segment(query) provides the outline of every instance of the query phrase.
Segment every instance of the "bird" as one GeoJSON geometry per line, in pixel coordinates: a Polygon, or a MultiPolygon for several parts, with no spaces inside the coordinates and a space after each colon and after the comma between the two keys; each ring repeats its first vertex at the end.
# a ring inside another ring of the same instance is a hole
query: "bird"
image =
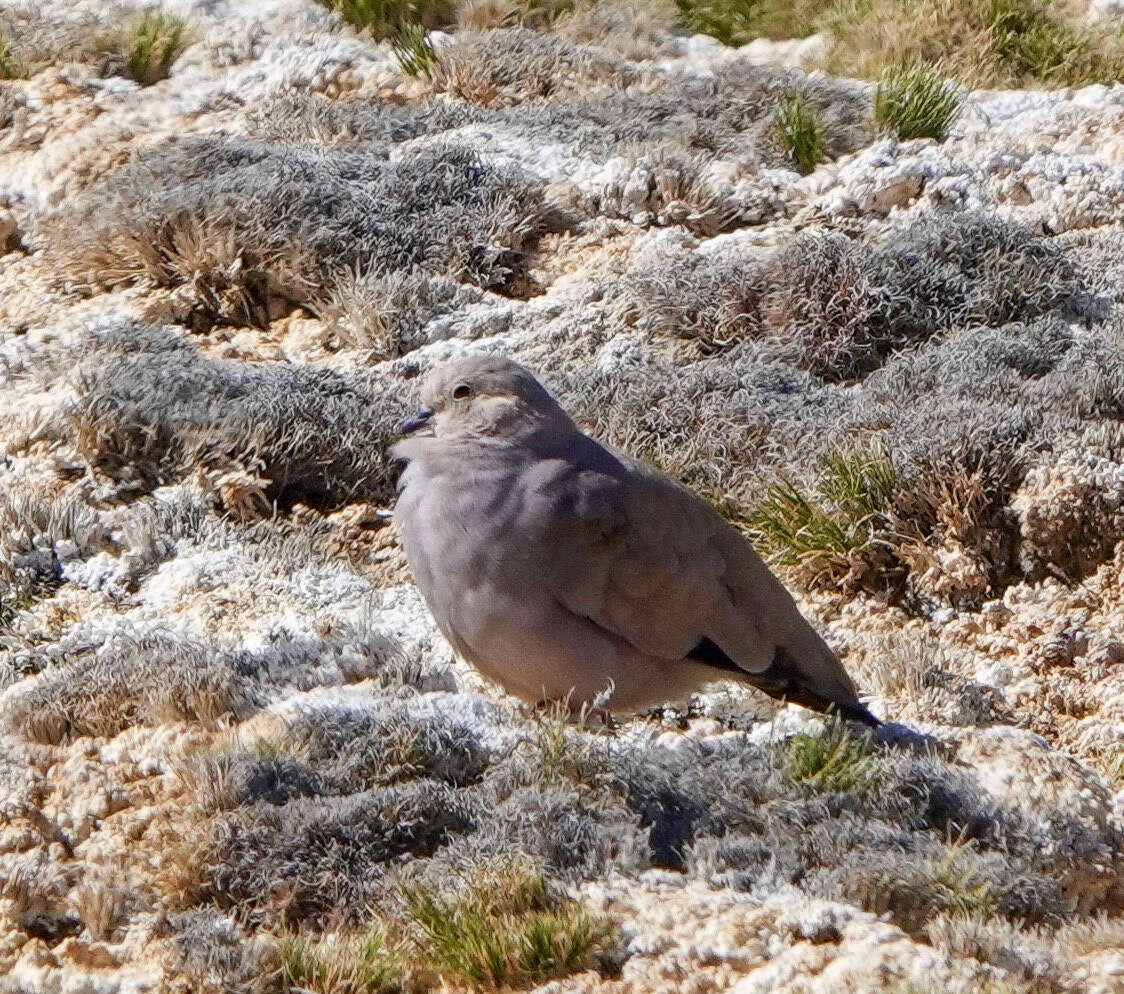
{"type": "Polygon", "coordinates": [[[531,371],[503,355],[471,354],[436,364],[421,378],[421,408],[401,426],[401,438],[389,449],[392,460],[403,464],[394,514],[411,574],[437,625],[457,654],[507,691],[530,705],[559,700],[571,707],[601,707],[607,692],[609,712],[636,714],[683,699],[712,683],[734,681],[807,708],[876,726],[879,720],[863,705],[844,667],[743,535],[696,493],[659,470],[583,433],[531,371]]]}

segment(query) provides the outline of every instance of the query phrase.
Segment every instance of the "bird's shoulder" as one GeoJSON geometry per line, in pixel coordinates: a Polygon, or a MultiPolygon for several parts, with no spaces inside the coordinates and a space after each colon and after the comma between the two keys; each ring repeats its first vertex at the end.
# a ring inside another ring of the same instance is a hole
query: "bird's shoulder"
{"type": "Polygon", "coordinates": [[[546,530],[555,540],[567,534],[577,542],[602,542],[619,534],[628,524],[626,489],[621,479],[607,466],[574,457],[567,453],[557,453],[529,462],[521,477],[525,525],[532,531],[546,530]]]}
{"type": "Polygon", "coordinates": [[[556,533],[564,522],[580,523],[579,534],[599,543],[611,538],[622,562],[638,557],[647,561],[666,559],[680,561],[688,557],[682,546],[692,553],[715,542],[724,554],[736,556],[744,540],[702,497],[656,467],[612,447],[583,437],[566,456],[540,460],[525,477],[538,497],[536,510],[541,515],[546,505],[556,533]]]}

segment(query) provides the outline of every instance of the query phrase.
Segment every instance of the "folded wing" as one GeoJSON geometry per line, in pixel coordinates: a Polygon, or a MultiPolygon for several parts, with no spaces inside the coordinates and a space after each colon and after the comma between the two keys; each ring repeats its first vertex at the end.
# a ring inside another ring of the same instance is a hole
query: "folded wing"
{"type": "Polygon", "coordinates": [[[695,494],[655,470],[624,456],[616,456],[613,472],[591,471],[561,460],[537,469],[524,494],[524,532],[549,553],[542,556],[543,580],[562,605],[630,643],[641,653],[666,661],[688,659],[714,666],[717,679],[733,677],[771,694],[821,710],[834,707],[845,715],[873,722],[840,662],[798,610],[795,602],[741,534],[695,494]]]}

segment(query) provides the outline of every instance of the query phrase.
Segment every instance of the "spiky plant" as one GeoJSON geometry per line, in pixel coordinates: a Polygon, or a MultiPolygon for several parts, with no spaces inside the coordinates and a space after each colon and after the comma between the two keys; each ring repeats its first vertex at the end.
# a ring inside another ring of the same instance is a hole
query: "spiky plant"
{"type": "Polygon", "coordinates": [[[902,139],[927,138],[943,141],[960,110],[963,97],[958,87],[945,79],[932,67],[922,63],[894,67],[885,72],[876,87],[874,105],[876,121],[902,139]]]}
{"type": "Polygon", "coordinates": [[[801,174],[809,174],[823,161],[825,154],[825,133],[820,114],[803,93],[791,93],[781,100],[774,114],[776,134],[789,159],[801,174]]]}

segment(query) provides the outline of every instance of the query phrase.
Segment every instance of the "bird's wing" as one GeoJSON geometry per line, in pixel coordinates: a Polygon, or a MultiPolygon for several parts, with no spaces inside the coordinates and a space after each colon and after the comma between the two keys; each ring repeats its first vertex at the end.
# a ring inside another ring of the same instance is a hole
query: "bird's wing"
{"type": "Polygon", "coordinates": [[[665,660],[692,659],[756,678],[749,680],[767,691],[799,701],[801,695],[846,707],[858,703],[855,688],[836,657],[800,613],[794,601],[741,534],[694,493],[651,468],[626,457],[618,457],[623,471],[612,475],[568,466],[547,471],[525,491],[523,533],[539,548],[543,582],[566,608],[621,638],[646,655],[665,660]]]}

